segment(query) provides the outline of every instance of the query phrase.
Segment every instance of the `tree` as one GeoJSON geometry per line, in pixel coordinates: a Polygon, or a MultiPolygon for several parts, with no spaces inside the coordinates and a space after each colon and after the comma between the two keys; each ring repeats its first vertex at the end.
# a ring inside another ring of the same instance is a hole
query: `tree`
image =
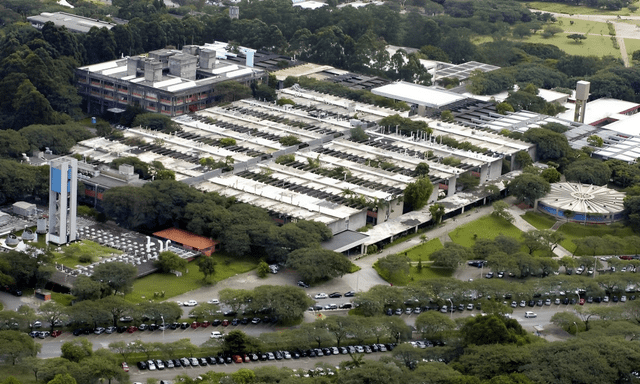
{"type": "Polygon", "coordinates": [[[392,254],[381,258],[373,265],[380,269],[379,270],[381,275],[387,280],[400,281],[405,281],[410,271],[410,259],[403,254],[392,254]]]}
{"type": "Polygon", "coordinates": [[[420,162],[416,167],[414,171],[415,176],[418,177],[427,177],[430,169],[428,164],[424,162],[420,162]]]}
{"type": "Polygon", "coordinates": [[[129,293],[132,289],[133,283],[138,273],[137,267],[121,262],[109,262],[111,263],[100,264],[94,268],[94,272],[91,278],[95,281],[106,283],[114,292],[129,293]]]}
{"type": "Polygon", "coordinates": [[[508,211],[509,206],[506,202],[502,201],[497,201],[492,204],[493,210],[492,215],[499,217],[509,222],[513,222],[514,218],[508,211]]]}
{"type": "Polygon", "coordinates": [[[295,250],[289,254],[286,265],[299,273],[303,280],[308,283],[313,284],[320,281],[342,276],[350,271],[352,264],[343,254],[320,248],[303,248],[295,250]]]}
{"type": "Polygon", "coordinates": [[[520,169],[524,168],[533,164],[533,159],[532,161],[531,157],[528,152],[524,150],[519,150],[521,151],[516,152],[514,160],[518,165],[520,169]]]}
{"type": "Polygon", "coordinates": [[[604,185],[609,182],[611,175],[611,171],[605,162],[591,158],[577,160],[570,164],[565,171],[565,174],[567,181],[571,181],[596,185],[604,185]]]}
{"type": "Polygon", "coordinates": [[[445,209],[443,205],[438,203],[434,204],[433,204],[429,207],[429,211],[432,217],[433,223],[438,225],[441,221],[445,213],[445,209]]]}
{"type": "Polygon", "coordinates": [[[279,143],[287,147],[297,145],[301,143],[300,139],[297,137],[293,135],[286,135],[288,136],[284,136],[279,139],[279,143]]]}
{"type": "Polygon", "coordinates": [[[313,300],[308,297],[305,291],[301,288],[289,286],[274,286],[267,285],[261,286],[254,289],[252,294],[253,300],[251,304],[252,309],[257,310],[264,308],[271,308],[273,315],[277,317],[279,322],[286,324],[300,319],[309,306],[313,304],[313,300]]]}
{"type": "Polygon", "coordinates": [[[256,345],[256,341],[252,338],[248,336],[244,333],[240,331],[234,330],[225,335],[224,340],[222,346],[223,351],[227,353],[232,353],[241,355],[247,352],[254,350],[256,345]]]}
{"type": "Polygon", "coordinates": [[[88,276],[80,275],[74,282],[73,286],[71,290],[71,294],[79,301],[88,300],[97,300],[109,293],[110,290],[107,284],[94,280],[88,276]]]}
{"type": "Polygon", "coordinates": [[[113,326],[117,326],[117,322],[119,318],[132,313],[134,309],[133,305],[127,301],[121,296],[108,296],[98,301],[99,304],[102,309],[110,313],[112,320],[113,326]]]}
{"type": "Polygon", "coordinates": [[[163,273],[169,273],[173,271],[184,271],[187,265],[187,261],[179,257],[176,253],[169,251],[164,251],[159,254],[158,259],[153,265],[158,266],[163,273]]]}
{"type": "Polygon", "coordinates": [[[488,316],[481,316],[470,319],[465,323],[460,332],[466,345],[504,344],[522,344],[527,342],[527,333],[515,319],[507,319],[499,315],[490,315],[488,316]]]}
{"type": "Polygon", "coordinates": [[[365,141],[369,139],[369,135],[366,133],[362,127],[356,127],[350,129],[350,136],[351,140],[357,142],[361,142],[365,141]]]}
{"type": "Polygon", "coordinates": [[[457,181],[457,185],[461,187],[463,191],[467,191],[472,189],[478,186],[480,182],[480,181],[479,177],[474,176],[471,172],[467,172],[458,176],[457,181]]]}
{"type": "Polygon", "coordinates": [[[541,161],[553,160],[557,160],[566,156],[571,150],[565,135],[546,128],[533,128],[526,131],[522,137],[527,141],[537,145],[537,154],[541,161]]]}
{"type": "Polygon", "coordinates": [[[544,28],[542,36],[545,38],[553,37],[555,35],[564,31],[561,27],[554,25],[549,25],[544,28]]]}
{"type": "Polygon", "coordinates": [[[550,183],[554,183],[559,182],[561,178],[561,174],[556,168],[552,167],[548,167],[547,169],[543,170],[540,174],[540,176],[548,182],[550,183]]]}
{"type": "Polygon", "coordinates": [[[415,324],[416,330],[422,334],[422,337],[432,340],[436,340],[444,333],[454,330],[456,326],[455,322],[445,315],[436,311],[428,311],[420,314],[416,319],[415,324]]]}
{"type": "Polygon", "coordinates": [[[209,276],[211,276],[215,273],[215,269],[216,263],[212,258],[204,256],[201,256],[197,262],[198,267],[200,271],[204,275],[203,280],[206,282],[209,276]]]}
{"type": "Polygon", "coordinates": [[[26,333],[13,330],[4,330],[0,332],[0,355],[5,361],[9,362],[13,365],[15,365],[23,358],[35,356],[40,351],[41,345],[37,343],[26,333]]]}
{"type": "Polygon", "coordinates": [[[69,373],[65,373],[63,374],[58,374],[52,379],[54,380],[49,381],[48,384],[77,384],[77,382],[69,373]]]}
{"type": "Polygon", "coordinates": [[[430,259],[434,262],[434,266],[451,269],[457,268],[460,263],[473,258],[473,252],[469,249],[461,245],[451,242],[444,243],[444,248],[434,252],[431,254],[430,259]]]}
{"type": "Polygon", "coordinates": [[[268,274],[270,270],[269,265],[263,259],[258,265],[256,270],[257,272],[258,277],[263,278],[265,278],[268,274]]]}
{"type": "Polygon", "coordinates": [[[600,137],[597,135],[592,135],[587,138],[587,143],[588,141],[589,145],[596,147],[602,147],[604,143],[604,140],[600,137]]]}
{"type": "Polygon", "coordinates": [[[509,112],[515,112],[515,111],[512,105],[506,102],[501,102],[496,105],[496,110],[499,114],[506,115],[508,111],[509,112]]]}
{"type": "Polygon", "coordinates": [[[433,184],[425,177],[421,177],[414,182],[408,184],[404,192],[404,199],[405,205],[408,205],[412,210],[416,210],[420,209],[426,205],[433,191],[433,184]]]}
{"type": "Polygon", "coordinates": [[[64,307],[56,302],[50,301],[45,303],[40,306],[39,311],[45,321],[49,324],[52,332],[56,323],[61,322],[64,317],[66,316],[66,312],[64,307]]]}
{"type": "Polygon", "coordinates": [[[452,122],[456,119],[455,118],[453,114],[450,110],[445,110],[441,112],[440,118],[445,122],[452,122]]]}
{"type": "Polygon", "coordinates": [[[583,34],[575,33],[567,36],[567,38],[574,40],[575,43],[578,44],[582,43],[582,40],[586,40],[587,38],[588,37],[583,34]]]}
{"type": "Polygon", "coordinates": [[[242,368],[237,371],[231,374],[231,378],[232,378],[234,383],[241,384],[247,384],[252,383],[256,379],[256,375],[253,370],[242,368]]]}
{"type": "Polygon", "coordinates": [[[66,342],[61,346],[61,357],[70,361],[75,362],[79,362],[93,355],[93,347],[91,343],[85,338],[80,338],[72,341],[66,342]]]}
{"type": "Polygon", "coordinates": [[[535,202],[535,200],[544,196],[550,191],[550,185],[545,179],[539,176],[527,173],[522,174],[517,176],[509,183],[508,187],[512,194],[517,197],[520,201],[524,201],[531,205],[535,202]]]}

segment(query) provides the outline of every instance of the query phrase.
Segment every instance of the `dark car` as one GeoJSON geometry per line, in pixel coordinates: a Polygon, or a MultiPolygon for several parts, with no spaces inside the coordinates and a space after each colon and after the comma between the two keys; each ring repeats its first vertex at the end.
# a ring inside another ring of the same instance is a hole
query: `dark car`
{"type": "Polygon", "coordinates": [[[618,296],[613,296],[612,299],[613,302],[618,302],[619,300],[618,296]]]}
{"type": "Polygon", "coordinates": [[[235,318],[231,321],[231,325],[236,326],[239,324],[239,319],[235,318]]]}
{"type": "Polygon", "coordinates": [[[598,296],[594,298],[594,302],[596,303],[600,303],[602,302],[602,298],[598,296]]]}
{"type": "Polygon", "coordinates": [[[241,321],[240,319],[240,323],[243,325],[245,325],[249,324],[249,319],[245,317],[245,319],[244,317],[241,321]]]}
{"type": "Polygon", "coordinates": [[[342,296],[342,294],[338,292],[334,292],[334,293],[329,294],[329,298],[341,298],[342,296]]]}
{"type": "Polygon", "coordinates": [[[268,360],[268,357],[266,353],[260,352],[258,353],[259,359],[260,361],[264,361],[268,360]]]}
{"type": "Polygon", "coordinates": [[[190,323],[184,322],[180,324],[180,329],[188,329],[190,325],[188,324],[190,323]]]}
{"type": "Polygon", "coordinates": [[[225,361],[224,357],[220,356],[216,356],[217,364],[225,364],[225,361]]]}
{"type": "Polygon", "coordinates": [[[569,304],[569,299],[565,297],[562,301],[562,304],[567,305],[569,304]]]}
{"type": "MultiPolygon", "coordinates": [[[[72,332],[74,336],[78,336],[84,333],[84,329],[80,328],[73,330],[73,332],[72,332]]],[[[35,337],[34,335],[33,337],[35,337]]]]}
{"type": "Polygon", "coordinates": [[[236,315],[237,313],[235,311],[229,310],[224,312],[223,311],[223,316],[227,317],[231,317],[236,315]]]}
{"type": "Polygon", "coordinates": [[[347,297],[354,297],[355,295],[355,291],[349,291],[345,293],[344,296],[347,297]]]}
{"type": "Polygon", "coordinates": [[[176,322],[175,322],[171,324],[170,323],[169,328],[172,330],[178,329],[180,326],[180,324],[176,322]]]}
{"type": "Polygon", "coordinates": [[[309,288],[309,285],[307,284],[303,281],[299,281],[298,280],[297,285],[304,288],[309,288]]]}
{"type": "Polygon", "coordinates": [[[275,353],[274,351],[275,359],[277,360],[281,360],[283,359],[283,355],[280,351],[276,351],[275,353]]]}
{"type": "Polygon", "coordinates": [[[202,357],[198,359],[200,364],[200,366],[207,366],[208,364],[207,359],[203,357],[202,357]]]}
{"type": "Polygon", "coordinates": [[[307,356],[311,358],[315,358],[317,355],[315,351],[316,350],[310,349],[306,351],[307,356]]]}
{"type": "Polygon", "coordinates": [[[386,313],[387,316],[392,316],[394,312],[393,311],[391,308],[387,308],[386,313]]]}
{"type": "Polygon", "coordinates": [[[571,298],[569,304],[571,305],[575,305],[577,302],[578,301],[574,298],[571,298]]]}
{"type": "Polygon", "coordinates": [[[137,363],[137,367],[141,370],[145,370],[147,369],[147,365],[146,362],[142,361],[140,361],[137,363]]]}
{"type": "Polygon", "coordinates": [[[172,359],[173,363],[176,368],[182,367],[182,365],[179,359],[172,359]]]}
{"type": "Polygon", "coordinates": [[[126,332],[126,331],[128,327],[124,326],[118,326],[116,330],[118,334],[119,333],[123,333],[126,332]]]}
{"type": "Polygon", "coordinates": [[[220,326],[222,323],[222,321],[218,319],[216,319],[211,322],[212,327],[213,326],[220,326]]]}

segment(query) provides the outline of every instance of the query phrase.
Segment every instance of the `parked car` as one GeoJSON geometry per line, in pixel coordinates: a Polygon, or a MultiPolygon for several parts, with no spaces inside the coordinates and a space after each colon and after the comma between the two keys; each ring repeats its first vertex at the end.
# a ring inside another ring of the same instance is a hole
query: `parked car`
{"type": "Polygon", "coordinates": [[[324,299],[328,298],[328,295],[325,293],[319,293],[314,296],[316,300],[317,299],[324,299]]]}
{"type": "Polygon", "coordinates": [[[329,293],[329,298],[341,298],[342,296],[342,294],[338,292],[334,292],[330,294],[329,293]]]}
{"type": "Polygon", "coordinates": [[[298,280],[297,285],[304,288],[309,288],[309,285],[307,284],[303,281],[299,281],[298,280]]]}
{"type": "Polygon", "coordinates": [[[529,311],[525,312],[525,318],[536,318],[537,316],[537,314],[533,312],[529,311]]]}
{"type": "Polygon", "coordinates": [[[207,302],[208,304],[212,304],[216,305],[220,304],[219,299],[212,299],[207,302]]]}
{"type": "Polygon", "coordinates": [[[137,364],[138,369],[142,370],[146,370],[148,368],[146,362],[142,361],[139,361],[137,364]]]}
{"type": "Polygon", "coordinates": [[[105,332],[105,328],[101,327],[97,327],[96,329],[95,327],[94,334],[95,334],[99,335],[105,332]]]}
{"type": "Polygon", "coordinates": [[[349,291],[345,293],[344,296],[347,297],[351,297],[355,296],[355,291],[349,291]]]}
{"type": "Polygon", "coordinates": [[[126,362],[122,362],[121,365],[122,369],[126,372],[129,372],[129,367],[127,363],[126,362]]]}
{"type": "Polygon", "coordinates": [[[183,305],[186,306],[190,307],[197,306],[197,301],[195,300],[189,300],[185,302],[184,301],[183,305]]]}

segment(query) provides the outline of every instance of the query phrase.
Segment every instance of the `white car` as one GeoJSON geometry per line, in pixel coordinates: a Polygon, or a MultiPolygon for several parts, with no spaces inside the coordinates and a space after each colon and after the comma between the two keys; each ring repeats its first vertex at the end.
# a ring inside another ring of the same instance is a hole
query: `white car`
{"type": "Polygon", "coordinates": [[[627,301],[627,297],[623,295],[622,297],[621,295],[620,302],[625,302],[627,301]]]}
{"type": "Polygon", "coordinates": [[[196,300],[190,300],[185,302],[184,301],[183,305],[186,306],[190,307],[197,306],[197,303],[198,304],[196,300]]]}
{"type": "Polygon", "coordinates": [[[210,338],[212,338],[219,339],[223,337],[222,333],[219,331],[213,331],[212,333],[211,331],[210,338]]]}
{"type": "Polygon", "coordinates": [[[208,304],[214,304],[216,305],[220,304],[219,300],[217,299],[212,299],[208,301],[208,304]]]}
{"type": "Polygon", "coordinates": [[[315,299],[324,299],[328,298],[328,295],[325,293],[319,293],[315,295],[315,299]]]}
{"type": "Polygon", "coordinates": [[[533,312],[529,311],[525,312],[525,318],[536,318],[537,316],[537,314],[533,312]]]}

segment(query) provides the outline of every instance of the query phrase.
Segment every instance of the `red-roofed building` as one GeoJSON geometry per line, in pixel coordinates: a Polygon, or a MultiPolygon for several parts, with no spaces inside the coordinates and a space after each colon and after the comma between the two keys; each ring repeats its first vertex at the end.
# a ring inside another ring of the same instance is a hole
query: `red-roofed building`
{"type": "Polygon", "coordinates": [[[186,249],[195,250],[209,256],[214,252],[220,249],[220,243],[217,241],[191,233],[187,231],[175,228],[170,228],[153,233],[154,236],[180,244],[186,249]]]}

